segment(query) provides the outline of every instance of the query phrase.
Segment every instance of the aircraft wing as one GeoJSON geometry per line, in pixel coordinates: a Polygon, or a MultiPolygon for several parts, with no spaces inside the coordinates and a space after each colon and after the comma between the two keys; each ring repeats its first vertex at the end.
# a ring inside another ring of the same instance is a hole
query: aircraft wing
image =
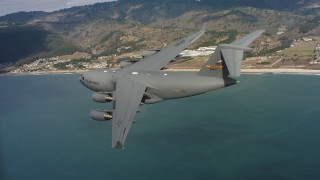
{"type": "Polygon", "coordinates": [[[134,73],[127,73],[122,71],[118,71],[116,79],[116,89],[114,93],[115,100],[114,103],[114,107],[112,125],[112,147],[117,149],[122,148],[136,113],[137,112],[142,98],[146,88],[146,85],[143,84],[130,78],[130,74],[134,76],[134,73]]]}
{"type": "Polygon", "coordinates": [[[172,45],[168,47],[165,48],[159,52],[151,56],[145,58],[136,63],[125,68],[127,71],[134,70],[149,70],[151,71],[156,70],[160,70],[178,55],[191,44],[201,37],[205,32],[206,31],[202,30],[190,36],[177,41],[172,45]]]}
{"type": "Polygon", "coordinates": [[[138,74],[139,70],[149,71],[156,71],[161,69],[178,55],[182,51],[204,34],[205,31],[200,31],[190,36],[185,38],[178,41],[173,45],[166,48],[162,50],[154,55],[148,57],[130,66],[118,70],[116,74],[116,82],[114,96],[114,105],[112,125],[112,147],[117,148],[117,149],[122,148],[125,141],[128,133],[140,104],[144,93],[147,86],[143,80],[139,79],[138,74]]]}

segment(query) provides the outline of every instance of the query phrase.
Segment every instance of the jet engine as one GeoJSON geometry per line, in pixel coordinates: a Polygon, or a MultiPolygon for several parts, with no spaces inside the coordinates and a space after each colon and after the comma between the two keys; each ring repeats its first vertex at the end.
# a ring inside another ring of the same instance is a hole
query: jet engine
{"type": "Polygon", "coordinates": [[[92,110],[90,114],[90,115],[93,120],[102,121],[107,121],[112,119],[113,118],[112,113],[112,111],[100,110],[92,110]]]}
{"type": "Polygon", "coordinates": [[[103,103],[105,103],[113,101],[113,98],[112,93],[98,92],[96,92],[92,94],[92,100],[96,102],[103,103]]]}

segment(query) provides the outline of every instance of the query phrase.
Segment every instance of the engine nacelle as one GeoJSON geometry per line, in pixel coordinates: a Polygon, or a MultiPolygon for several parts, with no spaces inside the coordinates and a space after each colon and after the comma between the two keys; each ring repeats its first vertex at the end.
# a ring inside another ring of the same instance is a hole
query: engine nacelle
{"type": "Polygon", "coordinates": [[[112,111],[100,110],[92,110],[90,114],[90,115],[93,120],[101,121],[105,121],[112,120],[113,116],[112,115],[112,111]]]}
{"type": "Polygon", "coordinates": [[[150,56],[160,51],[160,49],[153,49],[151,50],[144,50],[141,52],[141,56],[144,57],[142,58],[150,56]]]}
{"type": "Polygon", "coordinates": [[[92,100],[96,102],[103,103],[105,103],[113,101],[113,98],[112,93],[98,92],[96,92],[92,94],[92,100]]]}
{"type": "Polygon", "coordinates": [[[145,92],[141,102],[145,104],[152,104],[157,103],[163,101],[163,99],[153,94],[146,93],[145,92]]]}

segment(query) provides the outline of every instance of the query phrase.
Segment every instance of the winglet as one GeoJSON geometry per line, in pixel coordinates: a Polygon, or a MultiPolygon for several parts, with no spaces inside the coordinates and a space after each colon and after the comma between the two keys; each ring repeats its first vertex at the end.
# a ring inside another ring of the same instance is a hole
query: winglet
{"type": "Polygon", "coordinates": [[[117,149],[122,149],[123,147],[122,143],[119,141],[118,140],[114,148],[117,149]]]}
{"type": "Polygon", "coordinates": [[[200,38],[205,32],[205,30],[201,30],[190,37],[192,38],[189,40],[190,44],[194,42],[200,38]]]}
{"type": "Polygon", "coordinates": [[[206,24],[203,24],[202,29],[201,27],[201,31],[206,31],[206,24]]]}

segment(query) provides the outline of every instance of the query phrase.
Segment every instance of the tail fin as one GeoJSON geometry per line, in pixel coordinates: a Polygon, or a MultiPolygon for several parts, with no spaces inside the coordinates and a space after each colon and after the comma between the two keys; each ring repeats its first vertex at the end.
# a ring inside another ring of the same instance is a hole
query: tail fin
{"type": "Polygon", "coordinates": [[[245,52],[251,52],[252,50],[253,49],[246,47],[250,44],[264,32],[263,30],[259,30],[245,36],[238,40],[230,44],[221,44],[217,47],[215,52],[209,59],[202,67],[198,73],[198,75],[202,76],[227,77],[229,76],[238,77],[240,76],[240,72],[242,61],[244,51],[245,52]]]}

